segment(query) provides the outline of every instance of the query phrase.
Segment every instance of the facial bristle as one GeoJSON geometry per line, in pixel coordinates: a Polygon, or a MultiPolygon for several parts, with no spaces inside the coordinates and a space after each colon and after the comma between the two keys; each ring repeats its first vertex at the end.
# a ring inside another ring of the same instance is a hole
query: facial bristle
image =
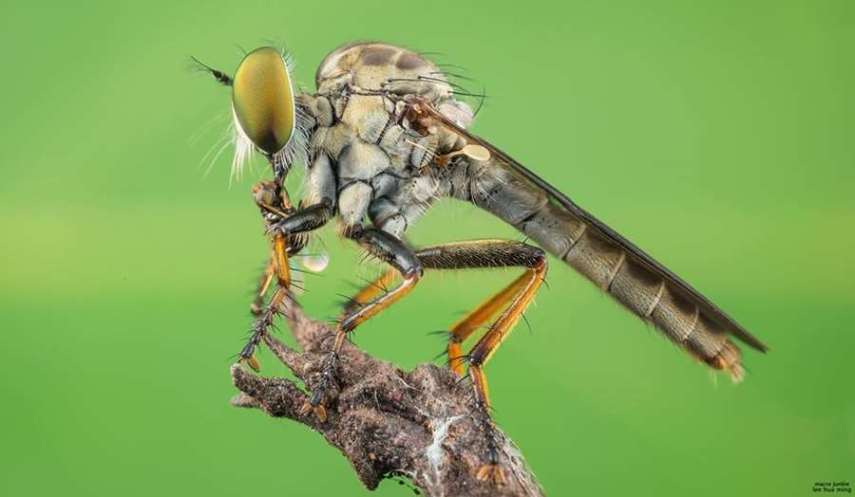
{"type": "Polygon", "coordinates": [[[230,180],[240,180],[246,164],[250,159],[254,150],[254,146],[252,142],[243,130],[233,110],[232,113],[233,118],[232,122],[233,136],[234,154],[231,167],[231,173],[230,180]]]}

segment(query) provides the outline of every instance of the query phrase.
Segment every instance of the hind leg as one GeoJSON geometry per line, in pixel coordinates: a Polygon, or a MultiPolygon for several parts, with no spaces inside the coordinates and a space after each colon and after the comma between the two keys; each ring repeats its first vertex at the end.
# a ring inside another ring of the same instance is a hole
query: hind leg
{"type": "Polygon", "coordinates": [[[260,367],[254,351],[264,335],[270,327],[282,301],[286,297],[291,285],[291,270],[289,264],[289,256],[300,251],[306,243],[306,233],[322,226],[332,217],[333,210],[331,201],[327,200],[306,207],[295,209],[291,204],[285,191],[276,182],[264,181],[255,185],[252,190],[254,200],[259,207],[271,238],[271,253],[270,260],[260,279],[257,293],[250,310],[256,317],[249,340],[239,354],[240,360],[256,370],[260,367]],[[277,285],[276,291],[267,306],[263,306],[264,296],[275,277],[277,285]]]}
{"type": "Polygon", "coordinates": [[[450,367],[458,374],[463,375],[464,365],[468,365],[468,373],[473,385],[476,405],[481,413],[487,438],[486,462],[476,471],[476,477],[483,481],[489,480],[498,485],[504,484],[506,479],[499,460],[499,447],[494,424],[490,415],[490,404],[487,379],[483,368],[513,328],[535,296],[545,277],[548,262],[542,249],[517,242],[487,240],[442,245],[418,251],[417,255],[426,269],[450,269],[521,266],[525,268],[524,273],[503,289],[485,301],[453,326],[449,337],[448,352],[450,367]],[[466,356],[462,355],[462,343],[477,330],[498,314],[498,317],[466,356]]]}

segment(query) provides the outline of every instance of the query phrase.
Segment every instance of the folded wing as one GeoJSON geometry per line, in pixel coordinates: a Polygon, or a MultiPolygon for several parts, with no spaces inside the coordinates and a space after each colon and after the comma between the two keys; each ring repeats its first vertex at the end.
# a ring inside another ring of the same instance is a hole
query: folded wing
{"type": "Polygon", "coordinates": [[[728,371],[734,380],[739,381],[743,375],[739,348],[728,338],[732,336],[757,350],[766,352],[767,347],[722,310],[694,288],[625,238],[583,209],[558,190],[531,171],[488,142],[455,125],[434,110],[428,110],[437,124],[462,137],[465,142],[479,144],[489,150],[489,159],[481,161],[461,155],[451,175],[453,196],[470,201],[507,222],[579,272],[639,317],[651,323],[676,344],[713,368],[728,371]]]}

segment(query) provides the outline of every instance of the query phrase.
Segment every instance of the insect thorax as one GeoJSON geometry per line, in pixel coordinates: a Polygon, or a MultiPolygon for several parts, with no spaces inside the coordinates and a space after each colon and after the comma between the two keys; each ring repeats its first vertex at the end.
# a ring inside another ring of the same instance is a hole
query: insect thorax
{"type": "Polygon", "coordinates": [[[433,167],[434,158],[460,147],[456,135],[415,130],[406,117],[407,104],[416,98],[429,103],[463,128],[473,121],[469,106],[456,100],[446,77],[434,63],[409,50],[380,43],[346,45],[329,54],[320,65],[316,75],[317,94],[301,96],[301,103],[316,122],[309,143],[310,162],[306,193],[306,202],[315,202],[325,198],[335,202],[340,219],[347,226],[361,224],[366,216],[377,226],[398,236],[423,213],[442,192],[442,180],[433,167]]]}

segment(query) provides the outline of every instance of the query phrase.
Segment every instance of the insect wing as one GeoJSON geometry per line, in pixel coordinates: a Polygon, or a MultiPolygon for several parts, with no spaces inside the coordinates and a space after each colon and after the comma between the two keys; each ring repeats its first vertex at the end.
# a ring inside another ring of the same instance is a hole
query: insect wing
{"type": "MultiPolygon", "coordinates": [[[[469,143],[477,143],[489,151],[489,159],[483,162],[484,166],[504,169],[502,174],[534,190],[539,191],[546,195],[553,207],[582,221],[587,229],[595,231],[597,236],[622,249],[632,261],[641,266],[664,282],[669,290],[696,307],[706,318],[713,321],[746,344],[759,351],[766,351],[767,347],[720,308],[682,279],[638,247],[574,202],[567,196],[536,174],[484,139],[474,135],[456,125],[431,106],[420,103],[420,111],[429,115],[432,121],[461,136],[469,143]]],[[[560,257],[565,254],[554,254],[560,257]]]]}

